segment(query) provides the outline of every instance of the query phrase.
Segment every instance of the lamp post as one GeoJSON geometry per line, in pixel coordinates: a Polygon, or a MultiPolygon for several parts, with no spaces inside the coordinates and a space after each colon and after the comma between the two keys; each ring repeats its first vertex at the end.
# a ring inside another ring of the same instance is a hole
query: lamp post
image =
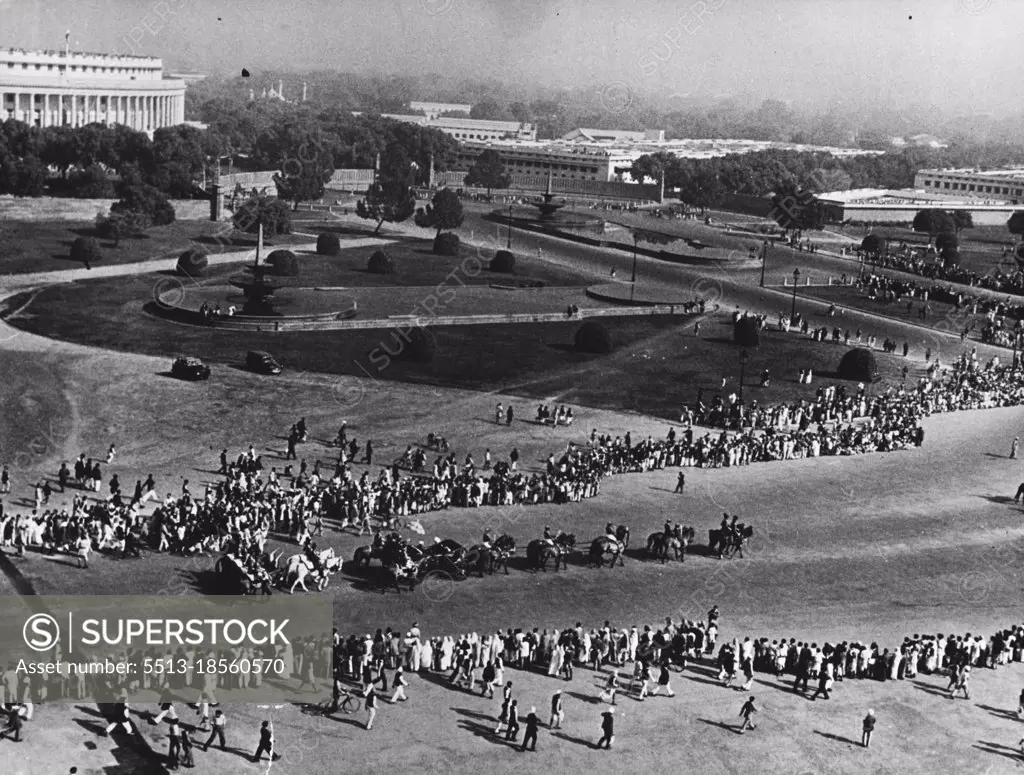
{"type": "Polygon", "coordinates": [[[740,354],[739,359],[741,371],[740,371],[739,394],[739,400],[741,404],[743,401],[743,391],[745,376],[745,368],[749,358],[747,349],[743,349],[740,354]]]}
{"type": "Polygon", "coordinates": [[[766,239],[762,245],[761,256],[762,263],[759,287],[764,287],[765,281],[766,261],[769,248],[769,245],[766,239]]]}
{"type": "Polygon", "coordinates": [[[509,206],[509,218],[508,227],[507,244],[507,248],[510,252],[511,248],[512,219],[513,217],[513,206],[511,203],[509,206]]]}
{"type": "Polygon", "coordinates": [[[793,274],[794,283],[792,304],[790,320],[792,325],[795,325],[796,306],[797,286],[799,280],[800,272],[799,268],[795,268],[793,274]]]}
{"type": "Polygon", "coordinates": [[[634,297],[636,279],[637,259],[637,250],[638,238],[636,232],[633,235],[634,246],[631,276],[631,302],[634,297]]]}

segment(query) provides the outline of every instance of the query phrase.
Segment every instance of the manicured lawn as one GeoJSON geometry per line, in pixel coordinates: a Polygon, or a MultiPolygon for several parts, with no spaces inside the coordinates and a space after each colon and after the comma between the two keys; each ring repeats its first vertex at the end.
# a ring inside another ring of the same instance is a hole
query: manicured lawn
{"type": "MultiPolygon", "coordinates": [[[[553,397],[577,404],[640,412],[664,418],[677,418],[680,404],[693,401],[699,388],[726,393],[738,389],[739,350],[731,341],[731,322],[725,315],[704,323],[702,338],[693,337],[692,321],[677,317],[626,317],[605,319],[617,346],[609,356],[579,354],[571,347],[579,322],[504,325],[431,327],[437,339],[436,355],[429,364],[412,363],[399,357],[405,342],[402,331],[387,329],[268,334],[217,331],[171,323],[147,314],[143,308],[152,291],[153,275],[55,286],[41,292],[11,323],[37,333],[89,345],[172,357],[183,352],[236,368],[248,349],[267,349],[290,371],[369,376],[373,379],[506,392],[538,398],[553,397]]],[[[798,335],[768,331],[759,349],[752,351],[746,370],[747,400],[772,401],[812,398],[817,387],[797,384],[797,371],[810,367],[818,376],[834,371],[845,348],[815,343],[798,335]],[[762,369],[769,368],[773,380],[767,389],[758,385],[762,369]]],[[[878,354],[885,378],[897,383],[902,359],[878,354]]],[[[24,299],[16,296],[7,306],[18,310],[24,299]]]]}
{"type": "MultiPolygon", "coordinates": [[[[95,237],[95,226],[93,222],[43,221],[5,221],[0,224],[0,275],[55,271],[82,267],[71,259],[69,253],[73,241],[80,236],[95,237]]],[[[173,260],[192,244],[202,244],[210,253],[256,246],[255,236],[237,234],[226,229],[225,223],[193,220],[181,220],[169,225],[151,228],[141,237],[122,240],[117,248],[110,239],[99,239],[103,254],[102,265],[116,265],[145,261],[173,260]]],[[[284,246],[309,242],[308,236],[286,235],[271,240],[272,246],[284,246]]]]}

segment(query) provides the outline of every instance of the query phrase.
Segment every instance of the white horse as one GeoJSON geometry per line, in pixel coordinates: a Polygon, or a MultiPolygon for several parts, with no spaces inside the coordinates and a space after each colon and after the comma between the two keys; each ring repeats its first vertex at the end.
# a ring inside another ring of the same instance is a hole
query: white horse
{"type": "Polygon", "coordinates": [[[293,565],[289,563],[286,580],[291,579],[293,574],[295,578],[289,589],[289,594],[293,594],[297,586],[301,586],[304,592],[310,591],[305,584],[306,577],[312,577],[318,591],[324,591],[328,582],[328,577],[326,572],[318,572],[314,570],[311,564],[307,559],[303,557],[300,562],[293,565]]]}

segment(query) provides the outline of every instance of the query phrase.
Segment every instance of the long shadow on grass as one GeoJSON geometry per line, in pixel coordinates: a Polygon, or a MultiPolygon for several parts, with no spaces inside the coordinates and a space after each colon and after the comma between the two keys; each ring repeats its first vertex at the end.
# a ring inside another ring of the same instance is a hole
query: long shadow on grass
{"type": "Polygon", "coordinates": [[[699,718],[698,721],[707,725],[721,728],[722,729],[738,735],[742,734],[736,726],[734,725],[708,719],[699,718]]]}
{"type": "Polygon", "coordinates": [[[493,744],[504,747],[515,747],[517,743],[514,741],[506,740],[503,732],[499,734],[495,734],[494,729],[488,724],[484,724],[464,719],[457,722],[458,726],[463,729],[469,731],[476,736],[493,744]]]}
{"type": "Polygon", "coordinates": [[[834,734],[825,732],[818,730],[814,730],[814,734],[818,735],[822,737],[851,745],[859,745],[858,741],[853,740],[849,738],[834,734]]]}
{"type": "Polygon", "coordinates": [[[1020,717],[1017,712],[1013,710],[997,708],[990,706],[978,703],[977,707],[987,711],[993,715],[1001,718],[1013,720],[1020,720],[1020,717]]]}
{"type": "Polygon", "coordinates": [[[1002,756],[1015,761],[1020,761],[1021,755],[1018,750],[1010,746],[998,743],[985,741],[980,741],[972,747],[978,750],[988,753],[1002,756]]]}

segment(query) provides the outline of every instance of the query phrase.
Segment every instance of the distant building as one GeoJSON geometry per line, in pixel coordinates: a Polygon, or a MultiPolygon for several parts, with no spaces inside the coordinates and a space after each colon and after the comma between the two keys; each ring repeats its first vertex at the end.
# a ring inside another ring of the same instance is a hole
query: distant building
{"type": "Polygon", "coordinates": [[[1024,168],[982,171],[977,169],[922,169],[915,174],[914,188],[930,193],[947,195],[974,200],[983,200],[995,203],[1002,202],[1017,204],[1024,202],[1024,168]]]}
{"type": "Polygon", "coordinates": [[[664,142],[664,130],[627,131],[623,130],[608,130],[584,128],[577,128],[564,135],[561,139],[572,142],[609,143],[627,143],[664,142]]]}
{"type": "Polygon", "coordinates": [[[827,221],[841,222],[910,224],[919,210],[933,208],[949,210],[964,210],[971,213],[975,225],[1003,225],[1015,209],[1014,205],[1004,202],[990,201],[962,195],[952,196],[915,188],[890,190],[884,189],[858,189],[817,194],[817,199],[824,203],[827,221]]]}
{"type": "Polygon", "coordinates": [[[928,134],[917,134],[912,136],[902,137],[893,137],[890,144],[895,147],[923,147],[936,149],[947,148],[948,144],[936,136],[928,134]]]}
{"type": "Polygon", "coordinates": [[[432,119],[440,116],[445,113],[463,113],[468,118],[473,107],[468,104],[425,102],[416,101],[409,103],[409,109],[413,111],[422,111],[427,117],[432,119]]]}
{"type": "Polygon", "coordinates": [[[64,51],[31,51],[20,49],[0,49],[0,119],[14,119],[37,127],[60,126],[80,127],[90,123],[119,124],[150,133],[159,128],[178,125],[184,121],[186,81],[164,77],[162,60],[158,58],[74,52],[67,45],[64,51]]]}
{"type": "MultiPolygon", "coordinates": [[[[461,141],[514,140],[536,140],[536,126],[528,123],[442,117],[431,118],[408,114],[381,114],[385,118],[437,129],[461,141]]],[[[358,111],[352,115],[361,115],[358,111]]]]}
{"type": "Polygon", "coordinates": [[[562,142],[528,141],[468,141],[463,143],[458,153],[456,165],[458,169],[468,169],[482,152],[489,149],[498,152],[510,175],[547,175],[549,171],[555,179],[606,181],[630,180],[619,172],[619,168],[630,166],[638,154],[617,148],[590,147],[562,142]]]}

